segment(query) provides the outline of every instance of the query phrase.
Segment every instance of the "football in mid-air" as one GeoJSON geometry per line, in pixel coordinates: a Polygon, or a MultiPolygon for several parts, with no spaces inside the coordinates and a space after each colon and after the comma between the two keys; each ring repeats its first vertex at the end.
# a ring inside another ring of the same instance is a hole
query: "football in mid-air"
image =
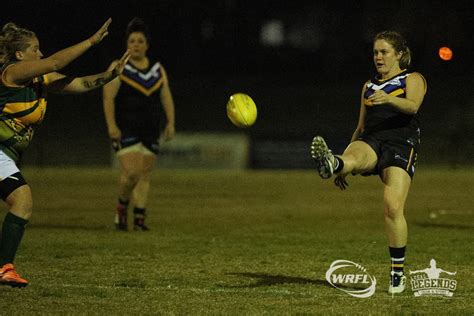
{"type": "Polygon", "coordinates": [[[255,122],[257,118],[257,109],[255,103],[251,97],[246,94],[242,93],[236,93],[231,95],[227,104],[227,115],[231,122],[236,126],[242,128],[246,128],[252,126],[255,122]]]}

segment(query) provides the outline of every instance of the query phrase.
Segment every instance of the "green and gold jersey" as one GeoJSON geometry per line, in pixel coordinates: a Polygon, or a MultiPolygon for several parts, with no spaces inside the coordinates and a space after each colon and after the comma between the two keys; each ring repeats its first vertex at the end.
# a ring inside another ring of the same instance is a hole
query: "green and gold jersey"
{"type": "MultiPolygon", "coordinates": [[[[29,144],[33,136],[35,126],[39,124],[43,120],[46,109],[46,90],[45,86],[47,82],[46,76],[40,76],[32,80],[23,87],[11,87],[4,85],[3,80],[0,80],[0,149],[17,163],[20,158],[22,153],[29,144]]],[[[3,78],[3,72],[6,68],[5,66],[1,68],[1,78],[3,78]]]]}

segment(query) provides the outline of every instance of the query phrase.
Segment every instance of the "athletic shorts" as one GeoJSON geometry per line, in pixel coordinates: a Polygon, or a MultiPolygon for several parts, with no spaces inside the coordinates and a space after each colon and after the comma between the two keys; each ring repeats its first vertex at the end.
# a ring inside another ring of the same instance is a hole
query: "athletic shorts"
{"type": "Polygon", "coordinates": [[[9,157],[0,149],[0,197],[4,200],[15,190],[23,185],[27,184],[14,161],[9,157]]]}
{"type": "Polygon", "coordinates": [[[128,152],[137,151],[141,151],[145,153],[149,153],[151,154],[158,155],[159,151],[159,142],[157,138],[151,139],[142,139],[138,137],[130,136],[128,137],[124,137],[117,141],[112,141],[112,147],[118,155],[128,152]]]}
{"type": "Polygon", "coordinates": [[[376,175],[382,176],[382,171],[387,168],[393,166],[401,168],[407,172],[412,179],[414,175],[417,158],[417,150],[419,143],[419,137],[403,136],[397,131],[384,131],[367,135],[362,135],[357,139],[368,144],[376,153],[378,160],[376,167],[372,172],[364,173],[363,176],[376,175]]]}

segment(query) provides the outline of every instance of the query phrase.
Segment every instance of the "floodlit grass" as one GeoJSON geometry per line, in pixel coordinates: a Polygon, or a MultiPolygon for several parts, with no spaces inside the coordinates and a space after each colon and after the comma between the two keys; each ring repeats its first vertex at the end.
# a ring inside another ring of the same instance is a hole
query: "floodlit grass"
{"type": "Polygon", "coordinates": [[[149,232],[116,232],[113,228],[117,172],[109,169],[25,169],[24,174],[32,187],[35,201],[34,213],[17,256],[16,265],[21,275],[30,280],[30,285],[24,289],[0,288],[0,314],[100,314],[121,315],[170,314],[230,314],[234,315],[287,314],[393,315],[434,314],[470,315],[474,313],[474,272],[471,264],[474,258],[474,198],[472,192],[474,170],[451,170],[442,168],[418,169],[407,204],[406,214],[409,225],[409,241],[406,270],[427,269],[431,258],[435,258],[439,268],[456,272],[457,288],[453,298],[431,297],[414,297],[409,285],[407,292],[393,298],[387,294],[389,259],[382,214],[382,188],[378,178],[351,177],[349,191],[341,192],[328,181],[323,181],[312,171],[205,171],[159,170],[155,172],[149,204],[148,224],[153,229],[149,232]],[[325,279],[325,274],[331,263],[339,258],[361,263],[377,280],[376,294],[366,299],[354,298],[330,286],[325,279]]]}

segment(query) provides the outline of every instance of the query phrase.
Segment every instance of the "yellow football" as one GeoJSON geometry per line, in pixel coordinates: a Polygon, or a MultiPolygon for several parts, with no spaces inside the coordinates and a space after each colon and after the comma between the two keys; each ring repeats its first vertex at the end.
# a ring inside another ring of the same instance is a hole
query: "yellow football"
{"type": "Polygon", "coordinates": [[[242,128],[246,128],[252,126],[255,122],[257,118],[257,109],[255,103],[250,96],[243,93],[237,93],[230,96],[229,100],[227,103],[227,115],[231,122],[236,126],[242,128]]]}

